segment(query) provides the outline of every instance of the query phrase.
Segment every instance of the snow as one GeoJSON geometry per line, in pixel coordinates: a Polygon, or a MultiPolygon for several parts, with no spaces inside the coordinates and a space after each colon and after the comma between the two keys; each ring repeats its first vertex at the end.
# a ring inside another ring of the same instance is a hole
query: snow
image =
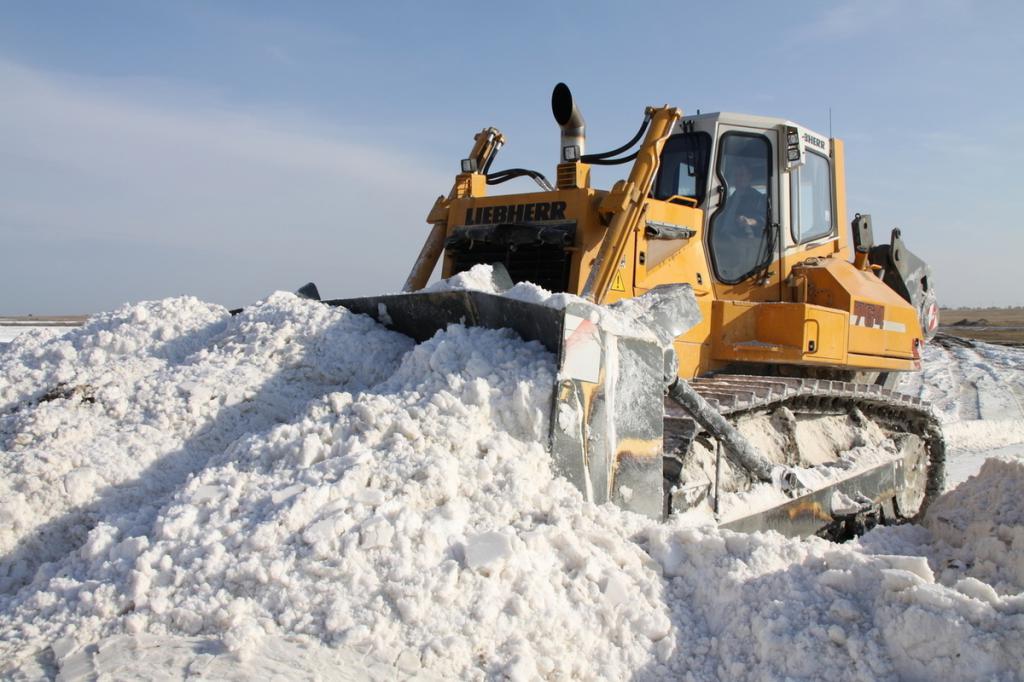
{"type": "Polygon", "coordinates": [[[926,347],[922,373],[905,377],[898,390],[922,397],[932,403],[945,423],[945,433],[949,446],[954,450],[978,452],[1024,443],[1024,351],[978,342],[974,347],[956,346],[949,348],[933,343],[926,347]]]}
{"type": "Polygon", "coordinates": [[[933,342],[926,347],[922,373],[908,375],[899,387],[901,391],[917,395],[930,401],[948,422],[982,420],[1019,421],[1024,419],[1024,353],[1017,349],[978,342],[975,347],[955,346],[949,348],[933,342]]]}
{"type": "MultiPolygon", "coordinates": [[[[553,475],[544,444],[555,367],[550,353],[507,332],[453,326],[419,346],[364,317],[279,293],[237,315],[189,297],[128,305],[55,338],[44,332],[17,337],[0,356],[0,677],[134,678],[160,670],[170,678],[257,679],[274,676],[344,679],[1017,679],[1024,664],[1024,465],[1014,448],[1024,354],[986,346],[962,351],[928,347],[924,377],[906,382],[910,391],[936,401],[958,446],[1008,447],[934,504],[924,525],[879,529],[847,545],[761,533],[748,535],[675,521],[659,524],[611,506],[589,506],[568,482],[553,475]]],[[[552,297],[521,286],[517,294],[542,303],[552,297]]]]}
{"type": "Polygon", "coordinates": [[[63,657],[58,682],[85,682],[100,679],[128,680],[133,679],[159,680],[204,679],[237,681],[315,679],[343,682],[401,682],[407,680],[440,680],[420,669],[407,669],[367,657],[349,649],[326,647],[312,640],[267,636],[261,642],[260,654],[242,661],[233,656],[224,655],[224,644],[217,639],[190,637],[142,635],[114,635],[63,657]]]}
{"type": "Polygon", "coordinates": [[[2,350],[8,345],[17,337],[22,334],[38,332],[48,335],[52,334],[58,335],[66,331],[65,327],[46,326],[21,324],[0,324],[0,350],[2,350]]]}
{"type": "Polygon", "coordinates": [[[595,306],[579,296],[565,293],[553,293],[531,282],[519,282],[506,289],[502,289],[496,278],[492,265],[479,264],[448,279],[438,281],[425,288],[423,292],[474,291],[500,295],[511,299],[563,310],[571,301],[589,307],[593,322],[600,320],[602,327],[614,333],[641,338],[655,338],[650,329],[640,322],[647,311],[635,303],[635,299],[629,299],[618,302],[611,307],[595,306]]]}
{"type": "Polygon", "coordinates": [[[993,459],[1015,461],[1024,461],[1024,443],[1016,443],[1011,445],[987,450],[967,450],[953,451],[947,458],[946,476],[947,490],[954,488],[979,471],[986,460],[993,459]]]}
{"type": "Polygon", "coordinates": [[[986,462],[977,476],[973,476],[937,502],[929,516],[927,524],[933,535],[950,548],[955,548],[953,559],[965,565],[969,580],[979,579],[986,582],[984,594],[1017,594],[1024,585],[1024,508],[1019,499],[1024,487],[1024,469],[1019,462],[1007,462],[993,459],[986,462]]]}

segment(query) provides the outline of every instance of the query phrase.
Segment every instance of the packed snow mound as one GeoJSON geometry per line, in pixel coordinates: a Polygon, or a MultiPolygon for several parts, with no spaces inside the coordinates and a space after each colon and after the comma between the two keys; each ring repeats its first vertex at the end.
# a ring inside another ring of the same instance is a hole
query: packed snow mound
{"type": "Polygon", "coordinates": [[[983,420],[1004,422],[1024,419],[1024,354],[1018,349],[975,341],[970,345],[944,345],[934,340],[925,347],[921,372],[904,375],[898,390],[920,396],[930,402],[946,422],[983,420]]]}
{"type": "MultiPolygon", "coordinates": [[[[900,391],[921,397],[931,403],[945,425],[944,430],[948,446],[959,451],[985,452],[997,448],[1024,443],[1024,353],[1019,349],[978,342],[967,345],[945,345],[934,341],[925,347],[922,372],[904,375],[898,387],[900,391]]],[[[952,471],[955,479],[962,480],[957,471],[952,471]]]]}
{"type": "Polygon", "coordinates": [[[1018,648],[1024,634],[1019,615],[1024,613],[1024,596],[982,602],[937,583],[927,558],[910,553],[915,547],[907,541],[894,554],[872,554],[852,546],[836,546],[819,539],[785,540],[774,534],[737,534],[731,532],[651,526],[646,533],[650,553],[663,567],[674,630],[680,639],[676,657],[693,679],[827,679],[831,680],[936,679],[1016,679],[1024,658],[1018,648]]]}
{"type": "Polygon", "coordinates": [[[562,293],[553,293],[531,282],[519,282],[508,288],[503,288],[497,279],[493,266],[489,264],[478,264],[449,278],[440,280],[426,287],[423,291],[428,292],[459,291],[475,291],[493,294],[499,294],[517,300],[563,309],[569,301],[582,301],[582,299],[572,294],[562,293]]]}
{"type": "MultiPolygon", "coordinates": [[[[924,528],[896,528],[850,545],[655,523],[611,506],[590,506],[568,482],[553,475],[545,446],[555,361],[543,348],[506,332],[453,326],[418,346],[363,316],[281,293],[235,316],[191,298],[130,305],[61,338],[19,337],[0,357],[0,511],[4,519],[0,565],[0,677],[74,672],[116,657],[116,651],[149,650],[163,640],[186,661],[181,671],[229,669],[219,656],[256,670],[274,670],[291,649],[344,665],[349,655],[327,656],[322,647],[385,661],[406,675],[429,674],[451,679],[836,679],[1016,678],[1024,664],[1024,596],[1004,570],[990,586],[987,574],[935,565],[947,543],[924,528]]],[[[996,509],[977,504],[972,523],[991,515],[992,529],[1014,526],[1024,504],[1008,494],[996,509]]],[[[984,487],[1006,472],[989,468],[984,487]]]]}
{"type": "Polygon", "coordinates": [[[990,459],[984,463],[980,472],[937,501],[929,511],[927,527],[948,546],[944,564],[951,568],[960,568],[967,578],[985,581],[985,591],[993,589],[1002,594],[1024,594],[1024,504],[1020,501],[1024,487],[1024,462],[990,459]]]}
{"type": "Polygon", "coordinates": [[[119,527],[147,529],[164,498],[212,456],[246,434],[294,417],[307,401],[342,383],[356,389],[376,383],[390,374],[413,342],[348,311],[306,303],[289,294],[279,294],[233,318],[223,309],[188,297],[140,304],[95,317],[83,327],[55,339],[47,335],[19,336],[0,358],[0,445],[6,453],[0,464],[0,591],[6,592],[26,581],[40,564],[62,556],[84,540],[84,532],[100,520],[116,515],[119,527]]]}
{"type": "Polygon", "coordinates": [[[1024,457],[1024,352],[1020,349],[973,341],[966,344],[947,342],[938,337],[925,347],[922,372],[905,375],[898,386],[898,390],[918,396],[930,402],[944,423],[943,429],[948,449],[956,454],[947,459],[946,480],[948,490],[977,472],[986,458],[993,457],[1024,457]]]}
{"type": "Polygon", "coordinates": [[[1005,461],[990,459],[984,463],[978,475],[972,477],[952,492],[943,496],[933,504],[929,516],[956,527],[965,528],[972,523],[983,522],[1003,526],[1024,528],[1024,506],[1020,499],[1024,491],[1024,463],[1017,461],[1005,461]]]}
{"type": "Polygon", "coordinates": [[[93,682],[97,680],[211,680],[235,682],[309,680],[327,680],[334,682],[437,682],[442,679],[420,669],[410,673],[351,649],[323,646],[315,640],[269,636],[262,639],[257,653],[240,661],[235,655],[225,655],[223,645],[216,639],[197,637],[139,635],[112,635],[62,658],[58,682],[93,682]]]}
{"type": "Polygon", "coordinates": [[[641,297],[620,300],[608,305],[597,305],[579,296],[567,293],[554,293],[525,280],[504,288],[501,281],[509,275],[497,276],[491,264],[477,264],[470,269],[434,283],[422,291],[430,292],[472,291],[501,296],[510,299],[557,309],[564,309],[571,303],[584,307],[591,322],[599,323],[603,330],[616,335],[645,339],[669,348],[677,336],[696,325],[701,320],[701,312],[689,284],[670,285],[676,293],[657,295],[658,290],[668,288],[663,285],[641,297]]]}
{"type": "MultiPolygon", "coordinates": [[[[58,349],[15,343],[13,364],[31,362],[35,373],[7,389],[22,402],[4,418],[5,458],[12,490],[26,485],[56,457],[75,459],[70,469],[40,476],[33,495],[8,505],[14,524],[4,562],[8,582],[0,653],[11,667],[47,644],[59,659],[92,640],[112,634],[216,634],[239,657],[253,653],[267,634],[298,634],[384,656],[406,668],[426,667],[452,676],[494,674],[577,676],[604,670],[623,676],[647,662],[654,642],[665,639],[670,628],[651,561],[620,526],[609,531],[570,483],[553,477],[543,443],[554,382],[554,358],[537,343],[524,343],[509,332],[453,327],[418,347],[365,318],[281,294],[233,319],[214,309],[206,325],[182,325],[188,350],[170,354],[164,346],[176,338],[128,309],[58,342],[78,352],[106,333],[126,351],[86,370],[54,368],[48,354],[64,357],[58,349]],[[69,434],[83,428],[108,437],[85,446],[76,438],[59,452],[61,424],[69,434]],[[68,501],[67,475],[87,466],[96,473],[75,483],[87,506],[68,501]],[[94,388],[43,399],[50,383],[94,388]],[[129,467],[140,455],[125,450],[144,442],[152,464],[129,467]],[[563,657],[567,638],[577,642],[579,656],[563,657]],[[123,400],[111,414],[111,384],[123,400]],[[49,414],[51,434],[40,428],[39,414],[49,414]],[[53,563],[36,565],[44,547],[53,563]],[[613,629],[621,645],[606,651],[613,629]],[[224,407],[237,405],[238,397],[245,419],[224,407]]],[[[181,314],[193,317],[194,301],[183,301],[181,314]]],[[[169,312],[165,302],[140,306],[169,312]]]]}

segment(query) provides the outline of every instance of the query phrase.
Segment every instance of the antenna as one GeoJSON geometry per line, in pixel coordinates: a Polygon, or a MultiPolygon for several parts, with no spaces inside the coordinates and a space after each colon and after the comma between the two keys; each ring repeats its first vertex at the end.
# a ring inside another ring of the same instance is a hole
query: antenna
{"type": "Polygon", "coordinates": [[[829,138],[833,138],[832,129],[832,110],[830,106],[828,108],[828,118],[829,134],[829,138]]]}

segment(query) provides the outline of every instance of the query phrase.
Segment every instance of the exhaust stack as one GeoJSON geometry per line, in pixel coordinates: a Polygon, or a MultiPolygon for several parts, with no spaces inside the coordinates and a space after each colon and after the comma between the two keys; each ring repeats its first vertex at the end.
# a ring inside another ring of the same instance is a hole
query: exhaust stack
{"type": "Polygon", "coordinates": [[[585,146],[586,136],[584,119],[574,101],[569,87],[565,84],[560,82],[555,87],[552,93],[551,104],[554,117],[561,129],[561,146],[559,163],[579,161],[585,153],[585,146]]]}

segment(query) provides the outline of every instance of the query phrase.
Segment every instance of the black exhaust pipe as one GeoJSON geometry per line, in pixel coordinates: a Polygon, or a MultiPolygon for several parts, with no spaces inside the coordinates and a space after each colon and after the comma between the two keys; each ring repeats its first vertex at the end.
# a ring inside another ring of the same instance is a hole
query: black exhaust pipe
{"type": "Polygon", "coordinates": [[[554,88],[551,99],[552,112],[556,121],[561,129],[561,148],[559,162],[578,161],[585,153],[585,144],[586,138],[584,118],[575,103],[571,91],[567,85],[560,82],[554,88]]]}

